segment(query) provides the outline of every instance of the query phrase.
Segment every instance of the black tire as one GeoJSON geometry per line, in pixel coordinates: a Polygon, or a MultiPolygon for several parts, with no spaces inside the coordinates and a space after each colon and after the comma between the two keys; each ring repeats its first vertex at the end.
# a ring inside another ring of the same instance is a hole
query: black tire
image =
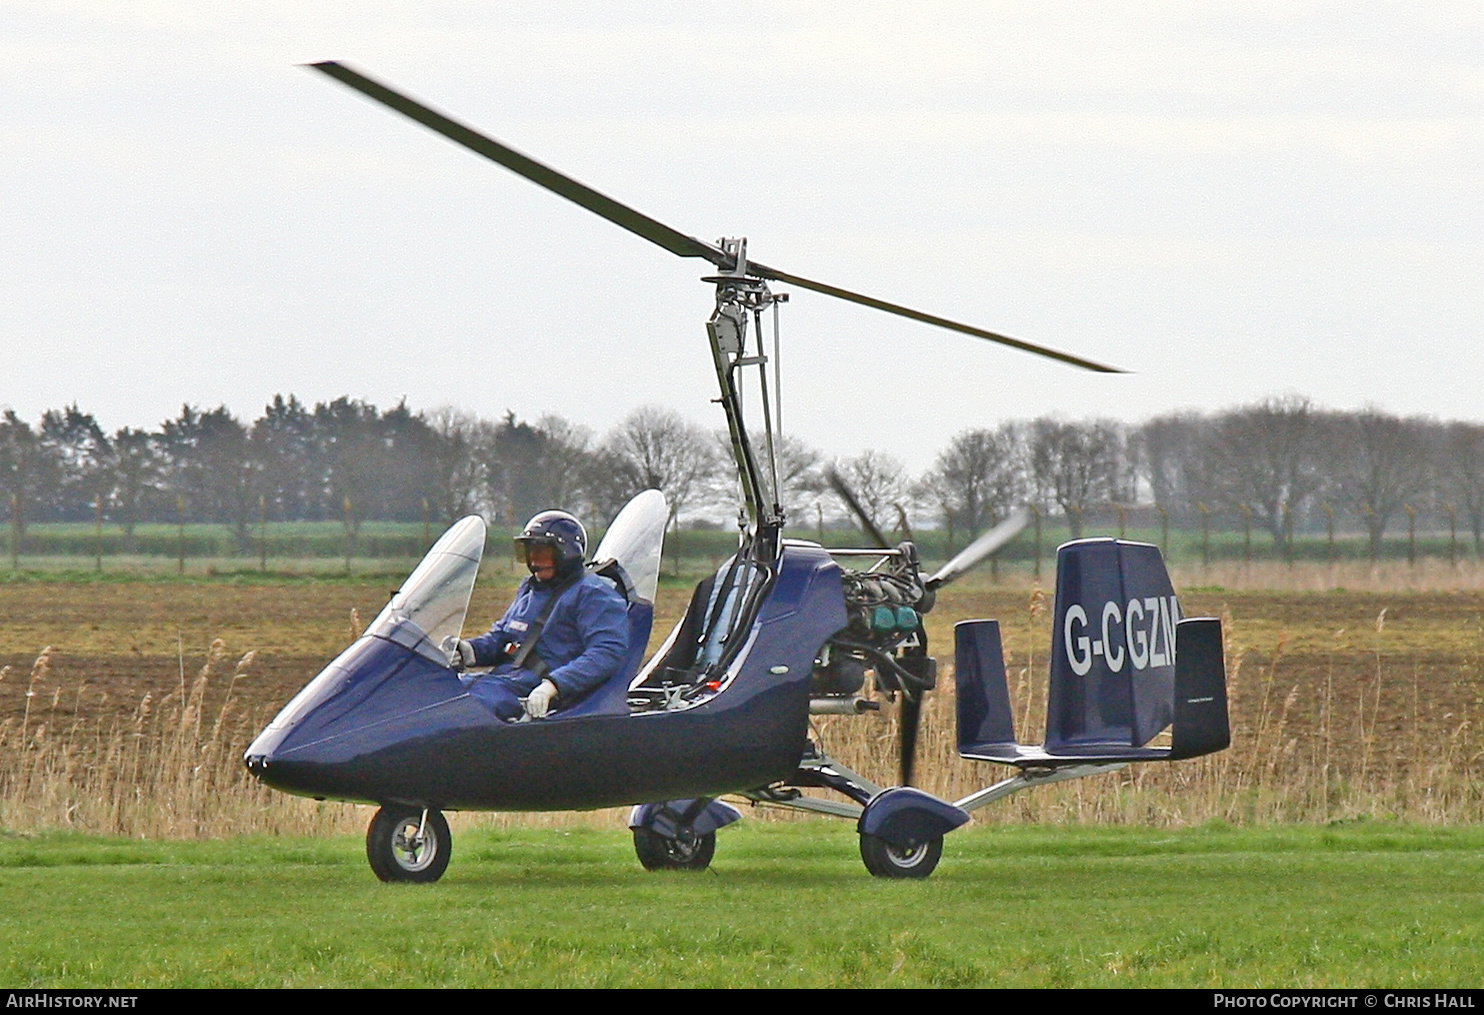
{"type": "Polygon", "coordinates": [[[367,857],[373,871],[382,882],[430,883],[437,881],[444,873],[451,857],[451,836],[447,822],[438,810],[429,809],[424,823],[421,810],[402,806],[383,806],[374,816],[368,828],[366,840],[367,857]],[[421,840],[416,837],[421,823],[423,832],[421,840]]]}
{"type": "Polygon", "coordinates": [[[860,833],[860,850],[862,859],[869,872],[874,876],[884,878],[926,878],[934,871],[941,857],[944,839],[939,836],[909,847],[896,846],[877,836],[865,833],[860,833]]]}
{"type": "Polygon", "coordinates": [[[697,871],[706,869],[713,859],[715,848],[715,831],[698,836],[692,835],[682,839],[669,839],[646,828],[633,828],[635,851],[642,865],[649,871],[668,870],[684,870],[697,871]]]}

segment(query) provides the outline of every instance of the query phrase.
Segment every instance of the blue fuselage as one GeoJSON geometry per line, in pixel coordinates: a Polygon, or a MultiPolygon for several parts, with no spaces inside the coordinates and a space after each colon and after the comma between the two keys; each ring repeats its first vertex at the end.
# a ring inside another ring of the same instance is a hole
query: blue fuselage
{"type": "Polygon", "coordinates": [[[717,687],[674,709],[634,709],[627,703],[631,672],[624,672],[574,707],[537,722],[503,723],[467,694],[457,672],[391,640],[365,635],[321,673],[249,747],[246,760],[251,771],[270,786],[299,795],[380,803],[398,802],[445,809],[559,810],[592,808],[718,794],[764,786],[792,775],[806,746],[811,674],[818,650],[846,621],[839,568],[825,551],[811,544],[787,544],[773,579],[741,650],[733,657],[717,687]]]}

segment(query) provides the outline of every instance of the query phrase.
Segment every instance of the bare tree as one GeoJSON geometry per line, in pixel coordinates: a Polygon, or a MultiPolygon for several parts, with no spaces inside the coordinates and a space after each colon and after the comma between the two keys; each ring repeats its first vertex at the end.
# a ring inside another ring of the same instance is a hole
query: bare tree
{"type": "MultiPolygon", "coordinates": [[[[550,501],[553,505],[575,505],[589,500],[586,484],[591,474],[591,463],[593,456],[593,435],[589,428],[572,422],[557,414],[545,414],[537,422],[537,427],[545,436],[545,458],[548,474],[547,478],[550,501]]],[[[598,512],[592,518],[597,525],[607,525],[616,513],[617,508],[611,513],[598,512]]]]}
{"type": "Polygon", "coordinates": [[[1276,549],[1286,552],[1291,546],[1293,521],[1304,511],[1324,480],[1320,465],[1323,440],[1316,411],[1308,398],[1284,396],[1221,414],[1206,430],[1203,476],[1213,500],[1231,510],[1247,509],[1271,535],[1276,549]]]}
{"type": "Polygon", "coordinates": [[[1356,512],[1368,534],[1372,556],[1379,556],[1386,527],[1395,513],[1428,489],[1430,475],[1427,443],[1422,420],[1396,418],[1373,407],[1356,413],[1333,417],[1330,429],[1330,445],[1338,455],[1335,471],[1342,494],[1356,512]]]}
{"type": "Polygon", "coordinates": [[[705,494],[717,464],[713,441],[705,430],[687,421],[675,411],[654,406],[645,406],[633,411],[610,432],[604,444],[608,468],[615,471],[618,484],[629,486],[629,495],[650,488],[660,489],[667,497],[672,525],[684,510],[705,494]]]}
{"type": "Polygon", "coordinates": [[[1030,425],[1029,452],[1031,476],[1040,497],[1059,506],[1067,519],[1072,538],[1082,538],[1084,510],[1095,504],[1108,502],[1124,492],[1127,482],[1122,455],[1124,441],[1118,423],[1104,420],[1074,423],[1043,417],[1030,425]]]}
{"type": "Polygon", "coordinates": [[[488,507],[486,459],[479,451],[491,444],[493,426],[471,412],[445,405],[427,415],[428,425],[437,438],[432,466],[434,484],[428,495],[432,516],[447,524],[488,507]]]}
{"type": "Polygon", "coordinates": [[[1484,528],[1484,424],[1456,422],[1447,425],[1438,444],[1437,453],[1439,465],[1440,493],[1464,508],[1469,520],[1473,536],[1476,556],[1484,552],[1484,547],[1481,543],[1481,532],[1484,528]]]}
{"type": "Polygon", "coordinates": [[[961,528],[970,540],[1023,499],[1026,492],[1025,449],[1020,428],[1011,423],[995,429],[971,429],[958,433],[936,460],[934,466],[919,486],[920,493],[939,508],[951,543],[955,531],[961,528]]]}
{"type": "Polygon", "coordinates": [[[873,449],[869,449],[853,457],[837,460],[834,467],[854,495],[872,525],[881,531],[884,522],[897,521],[896,506],[910,503],[912,493],[904,463],[893,456],[873,449]]]}
{"type": "Polygon", "coordinates": [[[1183,412],[1152,419],[1139,428],[1135,440],[1140,450],[1139,464],[1155,504],[1178,516],[1189,517],[1195,512],[1197,503],[1212,499],[1205,485],[1204,459],[1208,441],[1209,422],[1197,413],[1183,412]]]}

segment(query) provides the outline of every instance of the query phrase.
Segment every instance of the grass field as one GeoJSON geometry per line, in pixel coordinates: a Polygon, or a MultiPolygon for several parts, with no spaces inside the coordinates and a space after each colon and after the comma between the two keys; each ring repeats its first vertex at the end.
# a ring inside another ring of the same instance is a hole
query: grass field
{"type": "Polygon", "coordinates": [[[369,875],[358,838],[246,838],[200,843],[140,842],[65,835],[5,839],[0,856],[0,980],[11,986],[932,986],[1459,987],[1484,983],[1484,831],[1360,822],[1323,828],[1239,829],[1219,825],[1156,833],[1134,828],[971,828],[949,836],[941,869],[927,882],[885,882],[870,878],[857,860],[853,830],[843,822],[747,823],[723,831],[711,872],[648,874],[637,865],[625,833],[613,830],[533,828],[460,833],[450,873],[436,886],[387,886],[369,875]]]}

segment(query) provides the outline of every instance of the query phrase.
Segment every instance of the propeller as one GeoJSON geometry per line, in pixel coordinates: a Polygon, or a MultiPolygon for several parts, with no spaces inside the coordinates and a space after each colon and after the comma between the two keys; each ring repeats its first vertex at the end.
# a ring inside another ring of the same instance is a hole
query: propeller
{"type": "Polygon", "coordinates": [[[924,584],[931,592],[963,575],[1011,541],[1027,525],[1030,515],[1025,508],[1021,507],[1012,512],[1003,522],[982,534],[925,580],[924,584]]]}
{"type": "Polygon", "coordinates": [[[898,709],[900,732],[899,758],[900,762],[900,786],[911,786],[913,777],[922,703],[922,692],[915,692],[911,694],[903,693],[898,709]]]}
{"type": "MultiPolygon", "coordinates": [[[[1029,512],[1023,507],[1015,510],[1002,522],[978,537],[923,582],[930,596],[942,587],[960,577],[987,559],[1011,541],[1029,523],[1029,512]]],[[[922,702],[922,692],[904,687],[899,707],[901,784],[910,785],[914,768],[922,702]]],[[[828,484],[850,509],[868,535],[878,547],[885,549],[888,545],[880,530],[874,525],[854,492],[837,470],[831,468],[825,473],[828,484]]],[[[896,508],[905,531],[908,526],[905,512],[899,503],[896,508]]]]}
{"type": "Polygon", "coordinates": [[[341,63],[328,60],[307,65],[418,122],[462,146],[678,256],[704,259],[724,271],[742,270],[752,276],[780,282],[924,323],[961,333],[1096,372],[1121,373],[1119,369],[1056,350],[775,269],[749,259],[739,266],[735,254],[672,228],[621,203],[341,63]]]}
{"type": "Polygon", "coordinates": [[[840,497],[855,516],[866,535],[870,537],[878,548],[889,548],[889,544],[846,482],[834,467],[826,471],[826,480],[835,493],[840,497]]]}

